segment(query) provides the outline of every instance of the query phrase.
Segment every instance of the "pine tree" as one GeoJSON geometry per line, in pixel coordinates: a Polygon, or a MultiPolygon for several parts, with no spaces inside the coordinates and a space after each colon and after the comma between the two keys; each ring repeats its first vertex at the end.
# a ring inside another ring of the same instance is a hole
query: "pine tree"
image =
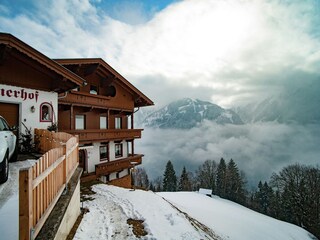
{"type": "Polygon", "coordinates": [[[170,160],[169,160],[166,165],[166,166],[164,174],[163,185],[163,191],[168,191],[173,192],[177,190],[177,180],[174,168],[170,160]]]}
{"type": "Polygon", "coordinates": [[[196,173],[197,175],[198,188],[205,188],[210,189],[213,191],[215,191],[215,183],[217,166],[215,162],[212,160],[206,160],[198,169],[196,173]]]}
{"type": "Polygon", "coordinates": [[[226,173],[227,169],[225,160],[222,158],[221,158],[217,169],[216,182],[216,194],[221,197],[225,197],[226,195],[226,173]]]}
{"type": "Polygon", "coordinates": [[[189,179],[189,178],[188,174],[189,175],[186,170],[185,166],[184,166],[180,177],[178,187],[178,191],[191,191],[191,183],[189,179]]]}
{"type": "Polygon", "coordinates": [[[235,162],[231,159],[228,164],[227,168],[226,177],[226,195],[227,199],[240,203],[244,203],[245,201],[244,181],[243,180],[240,174],[237,166],[235,162]]]}
{"type": "Polygon", "coordinates": [[[273,191],[271,187],[270,188],[268,184],[266,181],[263,185],[261,181],[259,181],[258,188],[254,196],[254,200],[256,204],[256,210],[262,213],[269,215],[271,214],[271,206],[274,196],[274,195],[273,191]]]}

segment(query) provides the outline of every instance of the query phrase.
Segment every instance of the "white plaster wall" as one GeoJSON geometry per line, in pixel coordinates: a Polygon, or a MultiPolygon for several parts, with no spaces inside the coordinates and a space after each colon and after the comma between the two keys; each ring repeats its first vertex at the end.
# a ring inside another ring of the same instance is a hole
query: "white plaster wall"
{"type": "Polygon", "coordinates": [[[101,176],[100,179],[100,181],[104,182],[102,183],[107,183],[107,179],[106,176],[101,176]]]}
{"type": "MultiPolygon", "coordinates": [[[[104,162],[102,161],[100,161],[100,149],[101,143],[93,143],[93,147],[89,149],[87,149],[88,157],[88,172],[90,173],[95,171],[95,165],[102,163],[104,162]]],[[[129,157],[128,156],[128,145],[126,141],[122,141],[123,147],[123,156],[118,158],[115,157],[115,143],[112,141],[109,142],[109,153],[110,161],[114,161],[129,157]]]]}
{"type": "Polygon", "coordinates": [[[93,148],[87,149],[88,157],[88,173],[94,172],[95,170],[95,165],[100,163],[99,154],[100,148],[99,150],[100,144],[101,143],[93,143],[93,148]]]}
{"type": "Polygon", "coordinates": [[[113,181],[111,180],[117,179],[116,174],[117,173],[111,173],[109,176],[109,181],[113,181]]]}
{"type": "Polygon", "coordinates": [[[123,156],[121,157],[116,158],[115,155],[115,143],[113,141],[109,142],[109,150],[110,161],[114,161],[119,160],[125,158],[129,157],[128,156],[128,146],[126,141],[124,140],[121,142],[123,146],[123,156]]]}
{"type": "Polygon", "coordinates": [[[4,96],[0,95],[0,102],[19,104],[19,127],[20,131],[24,133],[25,127],[20,123],[22,122],[29,128],[31,127],[33,133],[34,128],[38,128],[45,129],[53,123],[49,122],[40,122],[40,105],[45,102],[50,103],[53,108],[53,121],[56,122],[58,121],[57,117],[58,105],[58,94],[54,92],[41,91],[33,89],[23,88],[13,86],[0,84],[0,90],[2,89],[16,91],[20,91],[24,89],[25,92],[30,93],[38,93],[38,99],[25,99],[25,100],[20,97],[14,97],[12,93],[12,97],[4,96]],[[33,114],[30,109],[33,105],[35,107],[35,111],[33,114]]]}
{"type": "Polygon", "coordinates": [[[80,181],[79,181],[74,192],[64,216],[54,240],[59,240],[66,239],[78,217],[80,214],[80,181]]]}
{"type": "Polygon", "coordinates": [[[121,178],[128,175],[129,174],[129,170],[127,169],[125,169],[119,173],[119,178],[121,178]]]}

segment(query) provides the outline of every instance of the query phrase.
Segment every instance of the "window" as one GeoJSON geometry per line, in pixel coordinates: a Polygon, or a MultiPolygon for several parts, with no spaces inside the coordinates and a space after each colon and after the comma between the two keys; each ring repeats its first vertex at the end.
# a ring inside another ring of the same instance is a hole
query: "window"
{"type": "Polygon", "coordinates": [[[115,157],[122,157],[123,155],[123,148],[122,143],[116,143],[115,146],[115,157]]]}
{"type": "Polygon", "coordinates": [[[85,115],[76,115],[75,118],[75,129],[77,130],[81,130],[85,129],[85,115]]]}
{"type": "Polygon", "coordinates": [[[116,117],[115,120],[115,129],[121,129],[122,127],[122,118],[120,117],[116,117]]]}
{"type": "Polygon", "coordinates": [[[4,119],[0,118],[0,131],[8,131],[10,129],[7,123],[4,119]]]}
{"type": "Polygon", "coordinates": [[[116,88],[113,86],[109,86],[106,90],[106,96],[115,97],[116,95],[116,88]]]}
{"type": "Polygon", "coordinates": [[[105,116],[100,116],[100,129],[107,129],[108,128],[107,123],[107,117],[105,116]]]}
{"type": "Polygon", "coordinates": [[[105,145],[100,146],[100,161],[104,161],[109,159],[109,154],[108,147],[109,149],[108,145],[109,146],[108,144],[103,144],[105,145]]]}
{"type": "Polygon", "coordinates": [[[92,94],[97,95],[98,93],[98,87],[94,85],[90,85],[90,94],[92,94]]]}
{"type": "Polygon", "coordinates": [[[50,103],[42,103],[40,106],[40,122],[52,122],[53,115],[53,111],[52,106],[50,103]]]}

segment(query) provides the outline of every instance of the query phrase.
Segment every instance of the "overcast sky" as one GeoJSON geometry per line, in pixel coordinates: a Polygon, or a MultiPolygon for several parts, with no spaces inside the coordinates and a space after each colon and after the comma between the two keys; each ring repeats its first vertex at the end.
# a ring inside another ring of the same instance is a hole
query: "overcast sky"
{"type": "MultiPolygon", "coordinates": [[[[188,97],[210,101],[226,108],[254,102],[267,97],[294,91],[310,81],[320,80],[320,0],[158,0],[21,0],[0,0],[0,31],[11,33],[49,57],[54,58],[98,57],[102,58],[148,96],[159,107],[179,98],[188,97]]],[[[232,157],[247,174],[249,183],[253,183],[261,178],[266,181],[273,171],[278,171],[284,166],[298,162],[305,164],[315,165],[319,159],[319,125],[302,126],[273,123],[259,123],[236,126],[220,126],[213,123],[207,123],[190,131],[145,129],[143,139],[137,142],[137,151],[145,153],[144,165],[153,178],[162,174],[166,161],[172,160],[179,174],[183,165],[187,166],[188,170],[195,170],[206,158],[218,161],[223,156],[227,161],[232,157]]],[[[314,102],[315,89],[310,98],[314,102]]],[[[310,103],[301,103],[299,107],[310,103]]]]}
{"type": "Polygon", "coordinates": [[[320,56],[320,0],[186,0],[182,1],[120,0],[57,0],[53,1],[4,0],[0,1],[0,31],[11,33],[52,58],[101,57],[141,90],[159,106],[181,97],[189,97],[208,100],[224,107],[229,107],[254,101],[256,97],[262,98],[281,93],[291,82],[291,77],[297,73],[302,77],[296,83],[301,84],[310,77],[319,76],[320,56]]]}

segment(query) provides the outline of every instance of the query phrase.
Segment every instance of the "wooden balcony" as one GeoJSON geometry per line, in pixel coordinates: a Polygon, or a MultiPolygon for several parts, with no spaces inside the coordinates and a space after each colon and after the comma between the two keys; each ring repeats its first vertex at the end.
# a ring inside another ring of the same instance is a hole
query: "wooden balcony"
{"type": "Polygon", "coordinates": [[[82,106],[86,106],[105,109],[118,108],[124,110],[132,111],[134,107],[133,103],[127,103],[116,101],[111,97],[108,97],[100,95],[96,95],[84,92],[81,92],[73,91],[59,99],[59,104],[64,104],[82,106]]]}
{"type": "Polygon", "coordinates": [[[78,135],[80,143],[100,142],[105,141],[126,140],[141,138],[141,133],[143,129],[95,129],[89,130],[85,129],[87,130],[65,130],[63,131],[73,135],[78,135]]]}
{"type": "Polygon", "coordinates": [[[96,168],[96,175],[97,177],[110,174],[114,172],[119,172],[125,169],[131,168],[142,163],[142,159],[143,155],[139,154],[135,154],[135,155],[130,156],[127,158],[122,159],[104,163],[99,164],[95,166],[96,168]]]}

